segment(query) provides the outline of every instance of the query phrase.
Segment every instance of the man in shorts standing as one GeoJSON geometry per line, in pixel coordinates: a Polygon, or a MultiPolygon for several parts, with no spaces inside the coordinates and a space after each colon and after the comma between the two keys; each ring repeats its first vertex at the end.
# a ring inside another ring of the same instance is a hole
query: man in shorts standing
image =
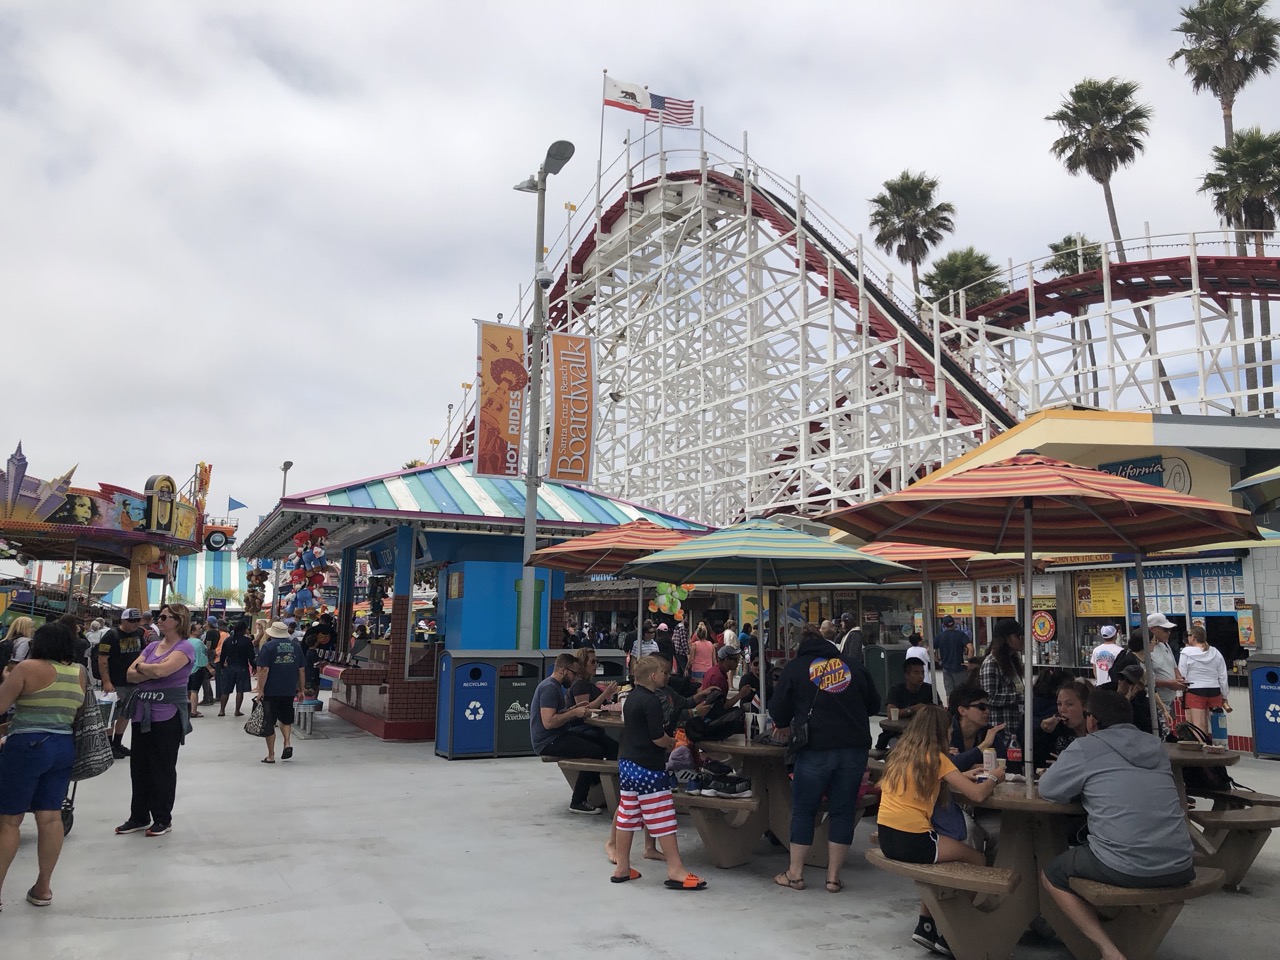
{"type": "Polygon", "coordinates": [[[955,688],[964,683],[967,677],[967,659],[973,652],[972,642],[958,627],[953,617],[945,614],[941,620],[942,631],[938,635],[935,641],[935,646],[938,652],[943,676],[944,690],[949,698],[955,688]]]}
{"type": "Polygon", "coordinates": [[[222,644],[219,656],[220,679],[219,688],[220,716],[224,716],[230,695],[235,694],[235,716],[241,716],[244,696],[252,693],[251,681],[257,653],[248,634],[249,625],[247,620],[236,621],[230,636],[222,644]]]}
{"type": "Polygon", "coordinates": [[[284,623],[276,621],[266,630],[264,643],[257,656],[257,678],[259,695],[262,699],[272,731],[266,738],[267,755],[262,762],[275,764],[275,724],[279,724],[283,737],[282,760],[292,759],[291,730],[294,719],[294,697],[304,695],[305,681],[305,658],[300,644],[291,638],[289,629],[284,623]]]}
{"type": "Polygon", "coordinates": [[[1069,890],[1073,876],[1121,887],[1164,888],[1186,885],[1195,878],[1193,850],[1172,770],[1160,740],[1135,728],[1130,702],[1115,691],[1094,690],[1089,697],[1085,717],[1090,735],[1073,740],[1039,781],[1040,796],[1052,802],[1067,802],[1079,796],[1088,816],[1088,841],[1057,856],[1041,873],[1041,884],[1069,920],[1098,948],[1104,960],[1122,957],[1089,904],[1069,890]]]}
{"type": "Polygon", "coordinates": [[[128,669],[139,656],[150,639],[143,631],[143,615],[136,607],[123,610],[118,625],[104,634],[100,639],[97,651],[98,663],[104,694],[115,693],[117,698],[116,718],[111,741],[112,756],[117,760],[130,756],[130,750],[123,746],[122,737],[129,724],[129,718],[124,706],[135,688],[127,679],[128,669]]]}

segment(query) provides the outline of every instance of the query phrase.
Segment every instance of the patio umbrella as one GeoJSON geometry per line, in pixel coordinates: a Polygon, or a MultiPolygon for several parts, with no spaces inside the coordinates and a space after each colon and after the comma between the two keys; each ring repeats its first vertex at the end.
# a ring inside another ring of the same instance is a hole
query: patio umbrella
{"type": "Polygon", "coordinates": [[[1232,492],[1240,493],[1252,512],[1258,515],[1269,513],[1280,507],[1280,466],[1248,477],[1230,488],[1232,492]]]}
{"type": "MultiPolygon", "coordinates": [[[[899,492],[822,516],[823,521],[868,540],[875,538],[1000,553],[1022,541],[1024,559],[1025,629],[1032,618],[1032,548],[1068,553],[1095,552],[1131,552],[1135,555],[1141,628],[1146,638],[1146,601],[1141,556],[1149,552],[1198,546],[1224,540],[1261,538],[1247,511],[1027,452],[1014,457],[918,483],[899,492]]],[[[1147,670],[1153,729],[1157,729],[1153,672],[1147,670]]],[[[1032,711],[1025,709],[1025,749],[1032,749],[1032,711]]],[[[1030,650],[1024,658],[1024,690],[1032,690],[1030,650]]],[[[1032,776],[1027,777],[1029,796],[1032,790],[1032,776]]]]}
{"type": "MultiPolygon", "coordinates": [[[[789,528],[771,520],[755,519],[737,524],[628,564],[622,572],[674,583],[756,584],[758,610],[763,610],[763,590],[766,586],[777,589],[809,583],[864,582],[892,573],[907,570],[902,565],[789,528]]],[[[766,703],[768,665],[761,640],[761,663],[762,703],[766,703]]]]}
{"type": "MultiPolygon", "coordinates": [[[[627,563],[661,550],[679,545],[696,536],[701,536],[703,532],[664,528],[647,520],[640,519],[583,537],[569,540],[536,550],[530,555],[529,565],[580,573],[616,573],[627,563]]],[[[640,581],[636,627],[638,639],[643,621],[643,582],[640,581]]]]}

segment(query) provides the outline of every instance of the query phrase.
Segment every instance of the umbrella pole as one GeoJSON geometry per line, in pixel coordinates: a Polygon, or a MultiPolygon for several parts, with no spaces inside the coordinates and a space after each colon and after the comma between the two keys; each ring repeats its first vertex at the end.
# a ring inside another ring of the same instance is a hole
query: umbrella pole
{"type": "MultiPolygon", "coordinates": [[[[756,594],[757,606],[755,646],[759,656],[761,711],[760,720],[764,720],[768,713],[768,662],[764,642],[764,624],[762,559],[756,558],[756,594]]],[[[763,732],[764,728],[763,721],[759,729],[763,732]]]]}
{"type": "Polygon", "coordinates": [[[1140,627],[1143,643],[1147,693],[1149,701],[1151,728],[1154,734],[1159,738],[1159,729],[1157,711],[1157,692],[1155,684],[1154,667],[1152,660],[1149,628],[1147,624],[1145,580],[1141,555],[1135,554],[1134,560],[1137,585],[1140,627]]]}
{"type": "Polygon", "coordinates": [[[933,636],[933,606],[931,602],[932,589],[929,574],[929,565],[926,560],[922,565],[922,626],[926,648],[929,658],[926,674],[932,679],[933,697],[935,705],[941,705],[941,696],[939,672],[935,665],[936,658],[934,653],[933,636]]]}
{"type": "Polygon", "coordinates": [[[1024,569],[1023,573],[1024,605],[1024,637],[1028,637],[1030,642],[1024,642],[1024,719],[1023,762],[1027,797],[1031,799],[1034,795],[1034,782],[1033,727],[1034,723],[1032,702],[1034,639],[1029,637],[1033,611],[1032,585],[1033,567],[1033,538],[1031,497],[1024,499],[1024,569]]]}

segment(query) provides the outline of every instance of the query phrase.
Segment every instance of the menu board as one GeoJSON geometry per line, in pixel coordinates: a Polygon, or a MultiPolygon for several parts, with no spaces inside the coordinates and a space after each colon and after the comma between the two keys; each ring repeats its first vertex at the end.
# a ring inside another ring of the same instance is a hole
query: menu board
{"type": "Polygon", "coordinates": [[[975,607],[975,615],[993,617],[1013,617],[1016,613],[1016,589],[1017,577],[1006,577],[978,580],[975,607]]]}
{"type": "MultiPolygon", "coordinates": [[[[1146,613],[1155,612],[1185,614],[1187,609],[1185,568],[1180,565],[1153,565],[1143,567],[1146,613]]],[[[1138,613],[1138,585],[1135,571],[1129,570],[1127,576],[1131,612],[1138,613]]]]}
{"type": "Polygon", "coordinates": [[[949,614],[969,616],[973,614],[974,596],[973,583],[967,580],[949,580],[936,582],[935,590],[937,614],[941,616],[949,614]]]}
{"type": "Polygon", "coordinates": [[[1192,614],[1232,614],[1248,603],[1241,561],[1226,561],[1218,563],[1189,564],[1187,568],[1190,599],[1190,610],[1192,614]]]}
{"type": "Polygon", "coordinates": [[[1076,613],[1078,617],[1123,616],[1125,612],[1125,597],[1122,571],[1118,569],[1076,571],[1073,578],[1076,613]]]}

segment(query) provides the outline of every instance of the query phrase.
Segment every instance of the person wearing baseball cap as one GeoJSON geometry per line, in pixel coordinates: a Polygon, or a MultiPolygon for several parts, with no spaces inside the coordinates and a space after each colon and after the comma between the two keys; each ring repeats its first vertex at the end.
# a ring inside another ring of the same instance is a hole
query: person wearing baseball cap
{"type": "Polygon", "coordinates": [[[1147,625],[1151,639],[1150,663],[1154,675],[1157,694],[1166,707],[1171,710],[1176,696],[1188,688],[1178,668],[1176,660],[1169,646],[1172,631],[1178,629],[1178,625],[1161,612],[1156,611],[1147,616],[1147,625]]]}
{"type": "Polygon", "coordinates": [[[1111,623],[1100,627],[1099,633],[1100,641],[1091,653],[1090,662],[1095,672],[1095,681],[1098,686],[1108,683],[1110,679],[1110,670],[1117,656],[1125,649],[1116,642],[1117,630],[1111,623]]]}
{"type": "Polygon", "coordinates": [[[934,646],[938,653],[941,666],[944,690],[949,698],[954,689],[966,682],[968,674],[967,660],[973,651],[972,640],[958,627],[954,617],[945,614],[940,621],[942,628],[935,641],[934,646]]]}
{"type": "Polygon", "coordinates": [[[97,652],[98,663],[104,694],[114,694],[117,701],[117,718],[114,725],[111,742],[112,754],[116,760],[130,756],[130,750],[122,745],[123,736],[130,723],[125,706],[134,689],[127,676],[129,667],[140,655],[148,640],[143,631],[143,614],[136,608],[126,608],[121,612],[119,623],[100,637],[97,652]]]}

